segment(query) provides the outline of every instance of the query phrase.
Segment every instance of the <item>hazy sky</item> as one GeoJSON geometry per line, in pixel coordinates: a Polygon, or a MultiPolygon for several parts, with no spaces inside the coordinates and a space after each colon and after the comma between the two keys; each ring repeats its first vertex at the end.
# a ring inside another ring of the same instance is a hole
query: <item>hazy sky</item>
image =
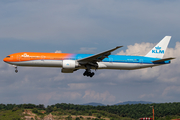
{"type": "Polygon", "coordinates": [[[139,100],[155,102],[180,102],[180,54],[180,44],[179,40],[180,36],[180,14],[180,1],[176,0],[167,1],[163,0],[156,1],[156,0],[147,1],[141,0],[132,1],[122,0],[90,0],[92,1],[84,0],[65,0],[32,0],[6,1],[0,0],[0,88],[0,103],[14,103],[18,104],[25,103],[43,104],[47,105],[65,102],[70,103],[81,104],[91,102],[99,102],[105,104],[114,104],[119,102],[139,100]],[[119,45],[125,46],[112,53],[114,54],[137,55],[145,55],[157,43],[166,35],[173,36],[167,49],[165,57],[176,57],[176,59],[169,65],[132,71],[112,70],[98,70],[93,78],[83,77],[84,70],[80,70],[71,74],[62,74],[60,68],[42,68],[20,67],[17,75],[14,71],[14,67],[10,66],[3,62],[3,58],[9,54],[20,52],[54,52],[58,50],[67,53],[96,53],[107,50],[119,45]]]}

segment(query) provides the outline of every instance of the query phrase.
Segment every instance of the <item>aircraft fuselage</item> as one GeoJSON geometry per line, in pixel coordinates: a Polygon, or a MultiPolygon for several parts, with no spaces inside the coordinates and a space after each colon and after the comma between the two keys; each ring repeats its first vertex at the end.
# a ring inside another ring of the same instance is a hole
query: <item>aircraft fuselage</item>
{"type": "MultiPolygon", "coordinates": [[[[85,58],[93,55],[91,54],[79,54],[61,53],[37,53],[27,52],[23,52],[21,53],[17,53],[9,55],[7,55],[11,57],[8,57],[4,58],[4,62],[14,65],[18,66],[22,66],[41,67],[63,67],[63,60],[72,60],[76,61],[79,59],[85,58]]],[[[115,55],[109,55],[109,57],[104,59],[100,62],[97,62],[98,66],[97,70],[98,69],[110,69],[129,70],[139,69],[143,68],[156,66],[170,63],[170,61],[166,61],[157,63],[153,63],[152,61],[159,60],[158,58],[150,58],[142,56],[133,56],[115,55]]],[[[85,69],[85,67],[83,66],[78,66],[75,68],[81,69],[85,69]]],[[[92,67],[92,69],[96,69],[94,68],[92,67]]]]}

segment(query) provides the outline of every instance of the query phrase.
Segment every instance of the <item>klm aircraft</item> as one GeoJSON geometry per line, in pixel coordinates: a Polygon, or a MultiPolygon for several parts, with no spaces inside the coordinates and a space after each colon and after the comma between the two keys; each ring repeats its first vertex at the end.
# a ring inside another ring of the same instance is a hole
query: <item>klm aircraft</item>
{"type": "Polygon", "coordinates": [[[112,49],[96,54],[82,54],[62,53],[46,53],[28,52],[24,52],[11,54],[4,58],[4,62],[5,62],[14,66],[16,74],[18,72],[17,67],[19,66],[40,67],[57,67],[62,68],[61,71],[63,73],[72,73],[77,70],[81,69],[85,69],[85,71],[82,75],[89,77],[93,77],[95,73],[90,71],[93,69],[93,70],[102,69],[106,69],[127,70],[132,70],[145,68],[163,65],[168,64],[172,61],[169,60],[176,59],[171,57],[167,58],[163,58],[164,55],[167,47],[171,38],[171,36],[165,36],[157,45],[144,56],[137,56],[117,55],[111,55],[111,53],[119,48],[123,47],[122,46],[118,46],[112,49]]]}

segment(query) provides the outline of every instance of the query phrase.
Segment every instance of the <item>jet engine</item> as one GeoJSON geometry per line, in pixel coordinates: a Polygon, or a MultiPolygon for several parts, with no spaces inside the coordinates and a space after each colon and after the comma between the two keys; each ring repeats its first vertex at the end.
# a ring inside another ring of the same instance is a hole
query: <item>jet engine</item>
{"type": "Polygon", "coordinates": [[[63,60],[62,68],[67,69],[76,69],[74,68],[78,67],[78,62],[74,60],[63,60]]]}

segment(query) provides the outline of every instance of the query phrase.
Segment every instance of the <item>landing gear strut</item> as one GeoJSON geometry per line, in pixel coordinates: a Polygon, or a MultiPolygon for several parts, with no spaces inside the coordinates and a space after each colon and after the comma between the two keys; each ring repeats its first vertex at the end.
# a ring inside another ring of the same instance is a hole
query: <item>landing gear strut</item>
{"type": "Polygon", "coordinates": [[[15,67],[15,72],[17,73],[18,72],[17,67],[16,65],[15,67]]]}

